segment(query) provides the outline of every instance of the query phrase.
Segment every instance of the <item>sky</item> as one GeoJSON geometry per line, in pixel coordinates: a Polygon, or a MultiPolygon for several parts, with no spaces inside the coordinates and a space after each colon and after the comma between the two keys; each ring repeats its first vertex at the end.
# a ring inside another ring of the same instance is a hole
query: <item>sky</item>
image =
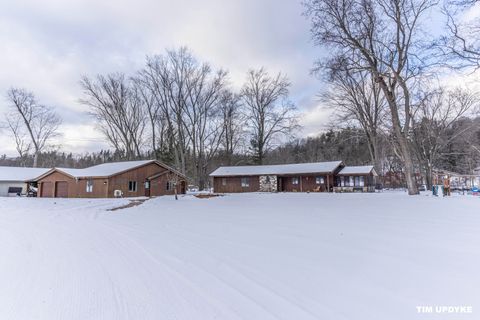
{"type": "MultiPolygon", "coordinates": [[[[53,106],[63,119],[59,141],[62,150],[77,153],[100,150],[109,147],[95,127],[95,122],[88,114],[88,108],[80,103],[82,92],[79,82],[82,75],[91,76],[113,72],[132,74],[143,66],[147,55],[160,54],[169,49],[188,46],[200,61],[209,62],[213,67],[228,69],[233,86],[239,88],[244,81],[246,73],[250,68],[264,67],[272,73],[282,72],[288,76],[292,84],[290,98],[297,106],[301,114],[302,129],[298,136],[314,135],[328,127],[329,113],[320,103],[318,93],[326,86],[310,72],[314,63],[322,54],[322,50],[314,45],[310,38],[309,23],[302,14],[301,0],[179,0],[175,1],[159,0],[68,0],[34,0],[18,1],[0,0],[0,115],[2,119],[9,106],[5,96],[10,87],[20,87],[33,91],[41,103],[53,106]]],[[[0,153],[15,157],[16,151],[7,131],[2,130],[0,142],[0,153]]]]}
{"type": "MultiPolygon", "coordinates": [[[[309,72],[322,51],[314,46],[310,38],[308,21],[302,15],[301,1],[251,0],[215,0],[193,1],[140,0],[134,1],[50,0],[0,1],[0,114],[2,118],[9,106],[5,92],[12,87],[23,87],[33,92],[41,103],[54,106],[62,118],[61,137],[58,142],[63,150],[78,153],[98,150],[108,147],[88,113],[88,108],[80,103],[82,92],[79,82],[82,75],[90,76],[119,71],[129,74],[141,68],[147,55],[160,54],[169,49],[187,45],[201,61],[209,62],[214,67],[228,69],[233,86],[240,87],[249,68],[266,67],[271,73],[282,72],[288,76],[292,84],[290,97],[302,113],[303,136],[321,131],[327,121],[328,113],[320,107],[317,94],[322,84],[309,72]]],[[[0,154],[16,155],[13,143],[3,129],[0,142],[0,154]]]]}

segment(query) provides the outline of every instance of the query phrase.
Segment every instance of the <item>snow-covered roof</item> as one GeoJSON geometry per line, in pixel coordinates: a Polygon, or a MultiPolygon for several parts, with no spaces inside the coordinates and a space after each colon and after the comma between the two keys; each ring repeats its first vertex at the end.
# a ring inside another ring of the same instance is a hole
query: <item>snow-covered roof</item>
{"type": "Polygon", "coordinates": [[[352,175],[359,174],[357,175],[364,174],[370,174],[373,170],[373,174],[376,175],[378,175],[377,174],[374,169],[374,166],[345,166],[339,173],[339,175],[352,175]]]}
{"type": "Polygon", "coordinates": [[[139,161],[132,161],[118,162],[106,163],[82,169],[66,168],[54,168],[40,175],[37,175],[34,180],[39,180],[44,177],[55,171],[58,171],[66,174],[74,178],[84,178],[88,177],[105,178],[115,175],[152,163],[156,163],[182,176],[182,174],[175,170],[155,160],[143,160],[139,161]]]}
{"type": "Polygon", "coordinates": [[[154,162],[154,160],[142,160],[140,161],[132,161],[118,162],[106,163],[82,169],[62,168],[55,168],[71,176],[80,178],[83,177],[107,177],[123,172],[154,162]]]}
{"type": "Polygon", "coordinates": [[[296,174],[321,173],[330,173],[336,170],[342,163],[342,161],[332,161],[328,162],[305,163],[295,164],[270,165],[248,166],[230,166],[220,167],[209,175],[213,177],[224,176],[243,176],[266,175],[296,174]]]}
{"type": "Polygon", "coordinates": [[[43,168],[17,167],[12,167],[0,166],[0,181],[27,181],[35,178],[38,176],[42,175],[51,169],[43,168]]]}

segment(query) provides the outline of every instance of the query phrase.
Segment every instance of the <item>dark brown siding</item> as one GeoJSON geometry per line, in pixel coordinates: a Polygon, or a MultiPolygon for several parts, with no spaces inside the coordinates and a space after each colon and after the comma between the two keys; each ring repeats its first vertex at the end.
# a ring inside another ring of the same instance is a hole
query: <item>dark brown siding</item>
{"type": "Polygon", "coordinates": [[[56,182],[55,191],[55,197],[60,198],[67,198],[68,196],[68,191],[69,187],[68,186],[68,182],[64,181],[58,181],[56,182]]]}
{"type": "MultiPolygon", "coordinates": [[[[170,190],[167,190],[168,175],[167,174],[163,174],[151,180],[150,185],[150,192],[151,196],[172,195],[176,192],[175,191],[172,187],[170,190]]],[[[184,182],[179,181],[177,185],[177,194],[180,194],[185,193],[185,182],[184,182]]]]}
{"type": "Polygon", "coordinates": [[[54,192],[53,187],[53,183],[49,181],[47,181],[39,183],[40,191],[38,194],[41,196],[39,197],[44,197],[48,198],[53,197],[54,192]]]}
{"type": "MultiPolygon", "coordinates": [[[[121,190],[124,197],[135,197],[149,195],[145,193],[145,183],[148,177],[167,171],[167,169],[155,163],[152,163],[145,166],[131,170],[109,178],[89,178],[76,179],[59,172],[54,172],[38,181],[40,189],[38,194],[42,197],[66,197],[73,198],[77,197],[84,198],[102,198],[114,196],[114,190],[121,190]],[[134,192],[128,192],[128,185],[129,181],[137,181],[137,190],[134,192]],[[89,179],[93,182],[92,192],[87,192],[87,182],[89,179]]],[[[158,177],[150,183],[151,188],[150,196],[158,196],[168,194],[173,194],[174,190],[166,191],[167,174],[158,177]]],[[[185,181],[177,185],[178,194],[185,193],[185,181]]]]}
{"type": "Polygon", "coordinates": [[[253,192],[258,192],[260,188],[259,183],[259,176],[250,176],[243,178],[248,178],[249,182],[249,187],[242,187],[241,183],[242,177],[213,177],[214,183],[214,192],[225,193],[253,192]],[[223,184],[223,179],[225,179],[226,185],[223,184]]]}
{"type": "MultiPolygon", "coordinates": [[[[42,197],[53,197],[57,195],[56,190],[58,182],[62,182],[67,183],[67,197],[75,197],[76,183],[74,179],[62,173],[58,172],[54,172],[39,180],[40,192],[38,193],[42,197]]],[[[64,183],[61,187],[66,185],[64,183]]],[[[65,194],[61,195],[65,197],[65,194]]]]}
{"type": "MultiPolygon", "coordinates": [[[[145,196],[145,183],[147,178],[167,171],[167,169],[155,163],[151,163],[142,167],[134,169],[112,177],[109,179],[108,188],[108,197],[113,197],[114,190],[121,190],[124,197],[132,197],[145,196]],[[137,191],[129,191],[128,188],[129,181],[137,181],[137,191]]],[[[150,182],[150,196],[159,196],[169,194],[173,194],[173,190],[168,192],[166,189],[167,174],[159,176],[159,177],[150,182]]],[[[178,188],[178,192],[183,191],[179,182],[178,188]]]]}

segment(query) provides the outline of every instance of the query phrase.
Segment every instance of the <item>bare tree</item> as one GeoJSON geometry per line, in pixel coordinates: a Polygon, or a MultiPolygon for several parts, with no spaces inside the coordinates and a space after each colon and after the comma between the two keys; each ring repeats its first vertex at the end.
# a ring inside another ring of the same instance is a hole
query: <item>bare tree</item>
{"type": "Polygon", "coordinates": [[[233,156],[243,142],[245,134],[244,127],[246,123],[246,118],[243,111],[243,107],[240,95],[234,93],[226,89],[221,96],[220,107],[223,120],[222,121],[223,127],[222,148],[225,154],[227,162],[226,165],[233,165],[233,156]]]}
{"type": "Polygon", "coordinates": [[[347,66],[353,71],[366,70],[371,72],[373,79],[380,87],[390,110],[390,119],[399,153],[405,168],[405,173],[409,194],[418,194],[418,190],[414,176],[414,168],[409,140],[411,120],[411,87],[425,66],[421,48],[426,40],[419,30],[421,20],[427,11],[438,2],[434,0],[413,0],[409,1],[397,0],[366,0],[362,1],[352,0],[306,0],[306,15],[310,17],[312,22],[312,35],[317,43],[329,46],[335,57],[339,56],[346,61],[347,66]]]}
{"type": "Polygon", "coordinates": [[[368,148],[371,160],[379,174],[382,168],[381,161],[381,146],[382,142],[381,135],[382,126],[385,125],[385,118],[387,107],[386,102],[381,92],[379,85],[374,80],[369,71],[352,72],[340,64],[336,63],[329,66],[329,78],[331,85],[330,90],[323,94],[322,97],[326,104],[335,110],[334,115],[336,119],[335,124],[342,126],[345,124],[353,124],[361,127],[368,141],[368,148]]]}
{"type": "Polygon", "coordinates": [[[295,112],[296,108],[288,98],[290,83],[285,75],[279,74],[272,76],[263,68],[256,70],[250,70],[247,74],[247,80],[242,89],[242,96],[245,107],[246,116],[248,117],[247,125],[251,137],[250,140],[254,161],[258,164],[263,164],[265,155],[279,138],[286,136],[292,133],[298,126],[297,118],[295,112]]]}
{"type": "Polygon", "coordinates": [[[466,19],[465,13],[480,1],[476,0],[446,0],[442,10],[446,18],[446,27],[448,32],[435,41],[433,45],[439,52],[441,58],[447,58],[450,67],[459,68],[473,67],[476,69],[480,68],[480,18],[466,19]]]}
{"type": "Polygon", "coordinates": [[[463,128],[452,130],[454,126],[460,118],[467,115],[469,111],[473,111],[478,104],[478,96],[474,93],[462,89],[446,90],[442,87],[434,90],[429,90],[424,93],[417,111],[412,118],[413,122],[412,127],[412,133],[413,145],[420,163],[424,170],[424,174],[428,188],[432,187],[432,175],[434,166],[440,166],[439,160],[448,145],[452,143],[457,137],[464,136],[466,132],[471,130],[472,126],[464,126],[463,128]]]}
{"type": "Polygon", "coordinates": [[[13,88],[7,92],[7,98],[11,105],[11,112],[6,115],[6,121],[15,139],[17,150],[21,157],[25,157],[33,146],[34,154],[33,166],[38,167],[38,158],[41,152],[45,151],[50,145],[51,139],[58,136],[58,129],[62,121],[55,112],[53,108],[38,103],[33,93],[29,92],[25,89],[13,88]]]}
{"type": "Polygon", "coordinates": [[[145,138],[144,132],[146,124],[144,101],[138,88],[128,81],[123,74],[119,73],[105,76],[99,75],[93,80],[85,76],[81,82],[86,98],[81,100],[82,103],[90,107],[91,113],[96,117],[100,129],[112,146],[118,151],[124,153],[126,158],[130,160],[141,157],[145,138]]]}
{"type": "Polygon", "coordinates": [[[167,51],[166,55],[147,58],[147,64],[141,75],[146,85],[155,99],[167,127],[166,132],[173,146],[175,155],[175,164],[183,174],[187,172],[187,158],[191,155],[190,173],[195,179],[200,189],[204,188],[208,180],[208,164],[220,147],[223,130],[220,106],[221,95],[226,85],[227,72],[221,70],[215,71],[206,63],[200,63],[186,47],[175,50],[167,51]]]}
{"type": "Polygon", "coordinates": [[[176,172],[169,171],[166,175],[167,182],[172,189],[173,187],[175,198],[175,200],[178,200],[178,187],[181,183],[183,181],[178,174],[174,173],[176,172]]]}

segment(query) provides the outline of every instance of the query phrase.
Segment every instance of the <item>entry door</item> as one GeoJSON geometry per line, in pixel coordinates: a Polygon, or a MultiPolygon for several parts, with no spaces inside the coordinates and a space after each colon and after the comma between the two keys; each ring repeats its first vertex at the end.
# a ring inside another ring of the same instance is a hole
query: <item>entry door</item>
{"type": "Polygon", "coordinates": [[[146,197],[150,197],[150,189],[151,185],[150,181],[145,181],[144,186],[145,191],[145,195],[146,197]]]}
{"type": "Polygon", "coordinates": [[[60,198],[67,198],[68,196],[68,183],[64,181],[58,181],[57,183],[56,181],[55,192],[55,197],[60,198]]]}

